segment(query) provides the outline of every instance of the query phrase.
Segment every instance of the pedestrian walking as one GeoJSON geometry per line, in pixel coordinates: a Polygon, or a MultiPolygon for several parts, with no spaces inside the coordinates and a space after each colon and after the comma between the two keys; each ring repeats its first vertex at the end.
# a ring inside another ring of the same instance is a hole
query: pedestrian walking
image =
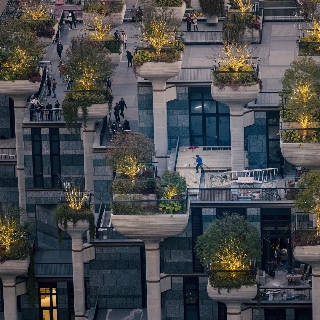
{"type": "Polygon", "coordinates": [[[126,33],[123,31],[122,30],[121,39],[122,43],[124,47],[124,49],[126,49],[127,37],[126,33]]]}
{"type": "Polygon", "coordinates": [[[61,40],[59,40],[57,46],[57,52],[60,59],[61,59],[62,52],[63,50],[63,46],[61,42],[61,40]]]}
{"type": "Polygon", "coordinates": [[[72,28],[72,14],[73,13],[69,12],[67,19],[69,26],[69,30],[73,29],[72,28]]]}
{"type": "Polygon", "coordinates": [[[120,40],[120,35],[118,30],[117,29],[114,33],[114,40],[116,40],[120,41],[121,39],[120,40]]]}
{"type": "Polygon", "coordinates": [[[128,69],[129,67],[129,63],[132,68],[132,61],[133,57],[130,51],[127,50],[126,52],[126,56],[128,61],[128,69]]]}
{"type": "Polygon", "coordinates": [[[111,87],[112,83],[110,77],[107,77],[106,84],[107,89],[110,89],[111,91],[111,87]]]}
{"type": "Polygon", "coordinates": [[[186,18],[187,24],[187,31],[191,31],[191,30],[192,19],[189,13],[186,18]]]}
{"type": "Polygon", "coordinates": [[[77,20],[76,22],[76,17],[74,11],[71,11],[72,21],[72,23],[75,29],[77,29],[76,26],[77,20]]]}
{"type": "Polygon", "coordinates": [[[52,88],[53,98],[56,98],[56,89],[57,83],[55,79],[55,77],[52,82],[52,88]]]}
{"type": "Polygon", "coordinates": [[[127,108],[126,103],[125,104],[124,98],[121,98],[120,102],[119,100],[120,110],[120,114],[124,119],[124,108],[128,109],[127,108]]]}
{"type": "Polygon", "coordinates": [[[41,106],[39,102],[37,102],[35,106],[36,114],[36,120],[39,121],[41,120],[41,106]]]}
{"type": "Polygon", "coordinates": [[[193,27],[194,27],[194,31],[198,31],[198,29],[197,16],[193,13],[192,19],[193,27]]]}
{"type": "Polygon", "coordinates": [[[119,123],[120,121],[120,107],[119,103],[116,103],[116,104],[114,108],[114,113],[116,122],[119,123]]]}
{"type": "Polygon", "coordinates": [[[48,91],[47,96],[51,96],[51,84],[52,86],[51,80],[49,76],[47,76],[46,85],[47,85],[47,89],[48,91]]]}

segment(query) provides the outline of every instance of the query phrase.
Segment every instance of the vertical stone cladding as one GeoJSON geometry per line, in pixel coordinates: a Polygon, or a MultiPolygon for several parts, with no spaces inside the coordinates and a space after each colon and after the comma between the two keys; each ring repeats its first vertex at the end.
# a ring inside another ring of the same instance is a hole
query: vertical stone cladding
{"type": "Polygon", "coordinates": [[[206,320],[217,319],[218,317],[218,302],[209,298],[207,291],[207,289],[208,277],[200,277],[199,280],[199,301],[200,319],[202,320],[206,320]]]}
{"type": "Polygon", "coordinates": [[[167,102],[168,116],[168,149],[175,148],[177,139],[179,136],[180,145],[184,146],[188,146],[190,144],[189,123],[189,106],[188,87],[182,87],[177,86],[176,89],[177,95],[177,99],[167,102]]]}
{"type": "Polygon", "coordinates": [[[97,297],[99,298],[98,303],[100,309],[110,308],[108,309],[118,308],[127,309],[142,308],[142,281],[141,277],[142,273],[141,250],[145,250],[138,246],[122,247],[100,246],[96,246],[96,259],[89,262],[90,290],[90,304],[94,305],[97,297]]]}
{"type": "Polygon", "coordinates": [[[138,121],[139,131],[142,133],[146,135],[150,138],[152,139],[154,138],[153,123],[153,104],[152,85],[150,84],[148,85],[138,86],[138,115],[139,123],[138,121]]]}
{"type": "MultiPolygon", "coordinates": [[[[266,168],[267,166],[267,137],[266,116],[266,112],[255,112],[254,119],[255,117],[254,124],[245,128],[245,146],[247,150],[248,157],[249,169],[266,168]]],[[[279,149],[280,147],[280,141],[279,143],[279,149]]]]}
{"type": "Polygon", "coordinates": [[[3,202],[12,204],[15,206],[19,206],[18,187],[18,179],[16,176],[15,170],[15,166],[11,165],[0,165],[0,189],[1,199],[3,202]]]}
{"type": "Polygon", "coordinates": [[[11,138],[10,121],[9,103],[9,99],[7,96],[1,95],[0,96],[0,137],[11,138]]]}

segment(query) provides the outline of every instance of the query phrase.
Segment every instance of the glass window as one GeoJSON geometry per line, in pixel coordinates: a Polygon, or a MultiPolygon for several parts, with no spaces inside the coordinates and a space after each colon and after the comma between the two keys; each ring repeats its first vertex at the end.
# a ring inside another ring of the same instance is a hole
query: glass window
{"type": "Polygon", "coordinates": [[[49,284],[49,282],[46,286],[45,284],[42,285],[46,287],[39,286],[40,307],[41,317],[42,320],[58,320],[57,311],[57,302],[56,287],[50,287],[52,286],[50,285],[55,286],[55,284],[49,284]]]}
{"type": "Polygon", "coordinates": [[[202,117],[200,116],[193,116],[191,119],[191,128],[192,136],[202,136],[202,117]]]}
{"type": "Polygon", "coordinates": [[[224,117],[219,117],[219,145],[224,146],[230,146],[230,140],[231,142],[230,135],[230,117],[222,116],[224,117]]]}
{"type": "Polygon", "coordinates": [[[219,113],[228,113],[228,114],[230,113],[230,109],[229,108],[226,104],[219,102],[218,101],[219,113]]]}
{"type": "Polygon", "coordinates": [[[190,87],[189,90],[190,95],[190,99],[201,99],[202,97],[202,87],[190,87]]]}
{"type": "Polygon", "coordinates": [[[191,101],[191,108],[190,112],[193,113],[202,113],[202,101],[198,100],[200,101],[197,100],[195,101],[191,101]]]}
{"type": "Polygon", "coordinates": [[[217,137],[218,139],[217,132],[217,128],[216,117],[206,117],[206,144],[209,145],[217,145],[217,137]]]}
{"type": "Polygon", "coordinates": [[[211,86],[207,87],[203,87],[203,98],[206,99],[211,99],[209,100],[213,99],[211,93],[211,86]]]}
{"type": "Polygon", "coordinates": [[[204,112],[207,113],[216,113],[216,101],[204,101],[204,112]]]}

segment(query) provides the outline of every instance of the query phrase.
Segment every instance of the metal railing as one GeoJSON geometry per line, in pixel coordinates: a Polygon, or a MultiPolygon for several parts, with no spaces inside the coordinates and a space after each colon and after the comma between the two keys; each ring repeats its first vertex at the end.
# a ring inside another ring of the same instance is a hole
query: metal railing
{"type": "Polygon", "coordinates": [[[30,121],[40,122],[55,121],[63,122],[64,120],[63,112],[62,108],[58,108],[48,109],[46,108],[42,109],[39,111],[34,110],[29,108],[30,114],[30,121]]]}
{"type": "Polygon", "coordinates": [[[179,150],[180,137],[178,136],[176,145],[175,150],[175,154],[174,167],[173,171],[176,171],[176,167],[178,158],[179,150]]]}
{"type": "Polygon", "coordinates": [[[248,183],[248,186],[244,188],[231,187],[227,188],[188,188],[188,195],[193,196],[191,199],[199,201],[261,201],[292,201],[298,193],[300,189],[298,188],[275,188],[269,187],[265,188],[257,187],[251,187],[248,183]]]}
{"type": "Polygon", "coordinates": [[[312,288],[308,286],[290,287],[281,287],[277,288],[273,287],[266,287],[264,286],[260,288],[260,303],[272,302],[277,301],[310,301],[311,303],[312,295],[312,288]]]}
{"type": "Polygon", "coordinates": [[[14,148],[0,148],[0,161],[3,160],[7,161],[8,160],[16,161],[16,149],[14,148]]]}
{"type": "Polygon", "coordinates": [[[150,200],[146,200],[134,198],[133,195],[130,200],[130,195],[122,195],[127,196],[127,200],[113,200],[112,206],[113,214],[120,215],[130,214],[134,215],[157,214],[186,214],[188,206],[188,201],[185,199],[172,199],[150,200]]]}

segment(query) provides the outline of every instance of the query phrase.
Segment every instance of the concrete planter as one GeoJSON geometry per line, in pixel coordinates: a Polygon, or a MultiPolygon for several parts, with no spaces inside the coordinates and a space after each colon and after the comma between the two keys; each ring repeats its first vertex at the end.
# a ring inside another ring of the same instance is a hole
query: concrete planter
{"type": "Polygon", "coordinates": [[[120,55],[119,53],[112,53],[110,54],[111,62],[114,66],[118,66],[120,64],[123,54],[123,45],[121,45],[121,51],[120,55]]]}
{"type": "Polygon", "coordinates": [[[183,4],[179,7],[165,6],[167,7],[159,7],[159,10],[163,8],[173,13],[173,15],[177,20],[181,21],[183,19],[186,9],[186,4],[183,0],[183,4]]]}
{"type": "Polygon", "coordinates": [[[165,62],[146,62],[144,63],[140,66],[136,68],[136,71],[137,75],[143,78],[150,80],[165,79],[165,81],[179,74],[181,67],[182,61],[176,61],[171,63],[165,62]]]}
{"type": "Polygon", "coordinates": [[[44,37],[38,37],[39,43],[40,41],[43,45],[47,45],[46,46],[51,44],[52,42],[52,38],[44,37]]]}
{"type": "Polygon", "coordinates": [[[188,222],[189,216],[189,210],[184,214],[164,214],[146,215],[142,216],[138,215],[111,215],[112,224],[116,231],[125,236],[130,238],[139,239],[144,241],[149,240],[156,240],[160,241],[161,239],[173,236],[182,232],[185,228],[188,222]]]}
{"type": "Polygon", "coordinates": [[[212,15],[206,14],[207,18],[207,23],[206,21],[207,25],[212,26],[216,26],[218,23],[218,16],[216,15],[212,15]]]}
{"type": "Polygon", "coordinates": [[[35,93],[39,90],[40,84],[41,83],[35,82],[37,83],[33,83],[27,80],[17,80],[15,81],[0,81],[0,94],[2,94],[10,97],[14,100],[24,100],[25,98],[26,97],[35,93]]]}
{"type": "Polygon", "coordinates": [[[29,259],[24,259],[26,260],[7,260],[4,262],[0,264],[0,277],[16,277],[21,275],[27,272],[28,271],[29,263],[29,259]]]}
{"type": "Polygon", "coordinates": [[[283,157],[290,163],[296,166],[306,167],[309,169],[320,169],[320,164],[318,159],[320,152],[320,143],[286,143],[280,140],[280,146],[283,157]]]}
{"type": "Polygon", "coordinates": [[[249,301],[255,298],[257,294],[257,285],[246,286],[242,286],[238,289],[231,289],[229,293],[227,289],[221,289],[219,294],[218,289],[214,288],[210,285],[209,281],[208,279],[207,292],[208,294],[211,299],[218,301],[225,302],[223,303],[232,302],[239,302],[243,303],[244,302],[249,301]]]}
{"type": "MultiPolygon", "coordinates": [[[[115,27],[116,27],[122,24],[123,22],[126,10],[126,4],[124,3],[123,7],[121,12],[117,13],[111,13],[107,16],[103,18],[103,24],[110,24],[115,27]]],[[[85,24],[90,25],[90,21],[93,19],[94,15],[94,14],[86,12],[83,12],[83,20],[85,24]]]]}
{"type": "Polygon", "coordinates": [[[310,266],[315,267],[319,268],[320,266],[320,245],[315,245],[317,246],[296,246],[294,249],[294,258],[300,261],[312,265],[310,266]]]}
{"type": "Polygon", "coordinates": [[[73,236],[74,233],[79,234],[81,231],[81,235],[82,234],[88,230],[89,230],[89,222],[86,220],[80,220],[75,224],[69,220],[67,224],[67,228],[66,230],[63,224],[59,224],[59,228],[64,231],[65,231],[72,236],[73,236]]]}
{"type": "Polygon", "coordinates": [[[227,289],[222,289],[218,293],[218,289],[214,289],[210,284],[208,279],[207,291],[210,298],[217,301],[225,303],[227,307],[227,320],[242,320],[241,311],[241,307],[242,303],[250,301],[256,297],[257,293],[257,285],[243,286],[238,289],[231,289],[229,293],[227,289]]]}
{"type": "Polygon", "coordinates": [[[248,103],[258,98],[260,90],[258,84],[249,86],[240,86],[235,89],[227,86],[221,89],[217,86],[212,84],[211,87],[211,92],[213,99],[226,104],[231,108],[235,104],[238,106],[242,105],[242,107],[248,103]]]}

